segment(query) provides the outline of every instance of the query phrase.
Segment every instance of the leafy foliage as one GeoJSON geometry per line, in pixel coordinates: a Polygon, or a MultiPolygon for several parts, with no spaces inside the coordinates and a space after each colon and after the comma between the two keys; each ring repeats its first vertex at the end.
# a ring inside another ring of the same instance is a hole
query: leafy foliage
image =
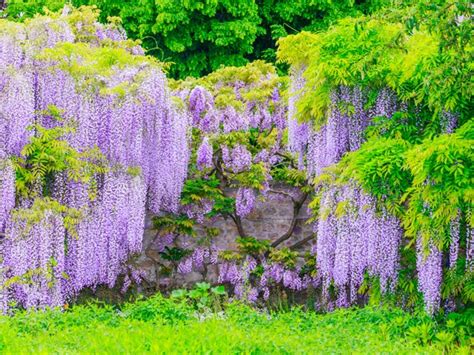
{"type": "Polygon", "coordinates": [[[195,285],[193,289],[189,290],[184,289],[180,289],[174,290],[171,294],[171,298],[180,300],[181,299],[187,300],[198,310],[203,311],[207,310],[220,311],[222,310],[222,305],[223,297],[226,296],[226,292],[224,286],[219,286],[213,287],[208,283],[204,282],[200,282],[195,285]]]}
{"type": "MultiPolygon", "coordinates": [[[[148,53],[157,57],[160,61],[173,63],[169,74],[176,78],[184,78],[188,76],[200,77],[218,69],[222,66],[243,66],[251,60],[260,59],[275,62],[275,46],[277,39],[302,30],[322,30],[344,16],[373,12],[390,1],[384,0],[367,0],[355,2],[350,0],[337,1],[319,0],[242,0],[238,1],[224,0],[179,1],[171,0],[156,1],[150,0],[131,1],[97,0],[71,0],[71,4],[77,7],[83,5],[96,5],[101,11],[101,20],[105,22],[110,17],[120,17],[124,28],[130,38],[141,40],[148,53]]],[[[45,12],[45,7],[53,11],[59,10],[66,0],[48,0],[34,1],[10,0],[5,13],[11,18],[23,20],[39,12],[45,12]]]]}
{"type": "MultiPolygon", "coordinates": [[[[355,181],[379,201],[380,211],[389,211],[400,219],[405,230],[399,282],[396,290],[387,299],[414,309],[420,304],[420,294],[417,289],[415,239],[422,237],[425,249],[431,241],[446,256],[452,246],[457,244],[465,255],[468,248],[469,229],[474,227],[472,210],[474,203],[472,93],[472,6],[467,0],[431,1],[325,1],[248,0],[150,1],[74,0],[73,5],[96,4],[102,9],[101,19],[119,15],[129,35],[142,40],[148,52],[165,62],[173,62],[169,74],[175,77],[199,76],[218,70],[202,78],[189,78],[172,82],[182,109],[189,109],[197,121],[202,120],[207,108],[195,113],[189,93],[203,87],[212,99],[212,109],[230,116],[233,124],[240,116],[277,115],[279,102],[287,100],[288,78],[278,76],[274,66],[258,60],[242,68],[250,58],[275,59],[274,41],[278,40],[281,69],[290,64],[293,71],[304,70],[305,88],[297,93],[299,121],[311,122],[314,132],[325,124],[334,91],[341,87],[358,88],[367,100],[365,109],[370,109],[380,89],[391,88],[402,105],[400,111],[388,117],[376,117],[365,132],[367,140],[360,148],[345,155],[339,163],[330,167],[311,184],[307,184],[308,174],[296,168],[295,158],[284,149],[288,133],[281,127],[242,127],[227,129],[221,117],[215,132],[193,127],[190,173],[181,196],[181,211],[176,215],[161,215],[153,220],[160,233],[195,237],[197,228],[204,228],[206,236],[197,242],[199,248],[193,252],[187,248],[166,246],[160,254],[163,259],[173,262],[185,260],[192,263],[204,259],[202,245],[211,246],[218,229],[201,226],[202,222],[218,216],[232,218],[238,227],[238,252],[221,252],[222,259],[233,262],[256,263],[251,275],[262,274],[264,258],[294,270],[299,256],[290,248],[276,248],[268,242],[245,234],[240,220],[248,211],[241,206],[249,199],[253,205],[257,193],[268,193],[270,180],[290,186],[303,193],[303,199],[289,195],[299,209],[316,185],[316,197],[311,205],[319,217],[327,217],[331,211],[321,209],[320,185],[342,185],[355,181]],[[245,169],[235,168],[225,159],[226,150],[238,150],[245,169]],[[199,164],[199,150],[205,138],[211,158],[204,167],[199,164]],[[461,221],[459,241],[454,242],[449,229],[459,215],[461,221]],[[447,113],[456,118],[457,129],[454,133],[442,124],[447,113]],[[275,157],[272,163],[258,161],[257,154],[271,150],[275,157]],[[237,196],[228,195],[228,189],[239,187],[237,196]],[[261,258],[257,261],[246,256],[261,258]]],[[[55,174],[67,172],[70,179],[88,183],[94,174],[104,173],[99,151],[75,152],[62,137],[74,132],[73,126],[47,128],[35,125],[35,135],[16,161],[17,189],[25,197],[40,186],[41,195],[47,195],[55,174]]],[[[117,68],[143,64],[162,67],[159,62],[129,53],[139,42],[125,40],[118,45],[105,41],[97,48],[80,43],[64,43],[43,52],[39,59],[55,61],[74,77],[82,79],[83,88],[98,84],[102,92],[122,96],[139,86],[133,82],[110,88],[97,75],[111,76],[117,68]]],[[[451,268],[443,270],[442,299],[468,303],[473,301],[472,270],[462,255],[451,268]]],[[[432,325],[422,323],[408,332],[423,345],[436,339],[446,351],[457,338],[448,327],[434,334],[432,325]]],[[[23,2],[11,0],[5,14],[23,20],[44,5],[56,10],[61,5],[58,1],[23,2]]],[[[34,202],[31,217],[36,221],[48,203],[59,213],[72,215],[64,224],[74,226],[79,215],[46,198],[34,202]]],[[[370,295],[371,304],[382,302],[381,281],[367,274],[358,293],[370,295]]],[[[202,284],[192,291],[178,291],[182,298],[191,298],[200,309],[211,286],[202,284]]],[[[340,201],[334,206],[334,215],[340,221],[350,209],[348,201],[340,201]]],[[[356,110],[354,105],[339,101],[337,110],[352,118],[356,110]]],[[[286,280],[299,273],[317,276],[313,259],[286,280]]],[[[70,15],[77,36],[91,35],[78,32],[76,18],[70,15]]],[[[98,13],[89,8],[91,22],[96,20],[98,13]]],[[[52,107],[48,115],[60,116],[52,107]]],[[[113,27],[119,26],[120,20],[114,19],[113,27]]],[[[330,284],[330,293],[338,291],[330,284]]],[[[421,261],[428,253],[423,249],[421,261]]]]}
{"type": "Polygon", "coordinates": [[[16,189],[18,194],[25,198],[32,198],[51,195],[51,185],[54,181],[55,174],[66,173],[69,180],[86,183],[90,183],[94,175],[106,172],[106,159],[98,148],[87,150],[80,152],[73,148],[66,139],[67,135],[74,134],[75,128],[70,124],[62,124],[61,112],[55,106],[49,106],[48,110],[43,114],[48,117],[54,118],[59,124],[55,127],[47,128],[38,123],[28,128],[34,131],[34,135],[30,137],[30,142],[23,147],[20,157],[12,157],[16,173],[16,189]]]}
{"type": "Polygon", "coordinates": [[[469,118],[468,114],[472,100],[472,86],[467,78],[470,76],[469,59],[472,55],[472,25],[467,21],[458,22],[460,17],[469,18],[473,9],[463,1],[450,1],[444,6],[434,5],[431,9],[427,2],[421,1],[404,8],[395,8],[395,14],[386,9],[372,16],[353,18],[345,18],[326,31],[318,33],[303,32],[296,35],[291,35],[279,40],[279,59],[296,67],[305,67],[305,77],[308,87],[318,87],[317,91],[305,91],[299,103],[300,118],[303,120],[314,119],[317,126],[323,123],[328,105],[330,92],[339,85],[357,86],[376,91],[385,86],[392,88],[403,101],[413,100],[417,105],[425,106],[436,115],[444,111],[457,111],[461,116],[461,123],[469,118]],[[400,21],[405,17],[410,18],[405,24],[400,21]],[[417,30],[413,30],[413,22],[417,23],[417,30]]]}
{"type": "Polygon", "coordinates": [[[177,206],[187,170],[187,121],[185,115],[176,109],[170,99],[166,79],[158,61],[143,55],[143,49],[134,41],[128,41],[117,23],[101,24],[97,22],[98,12],[91,7],[76,9],[65,7],[61,12],[35,17],[20,24],[0,19],[1,64],[0,95],[1,136],[0,153],[2,159],[0,233],[2,238],[0,283],[38,268],[55,269],[47,275],[35,275],[28,284],[16,284],[0,290],[0,312],[8,313],[12,302],[18,307],[31,308],[62,305],[84,288],[100,284],[115,285],[119,275],[125,274],[122,279],[125,290],[133,282],[139,282],[142,275],[126,263],[129,256],[141,250],[144,230],[146,207],[156,212],[177,206]],[[17,185],[15,190],[15,180],[11,164],[15,167],[17,185]],[[50,286],[51,274],[56,282],[50,286]],[[71,230],[79,223],[77,230],[71,230]]]}
{"type": "MultiPolygon", "coordinates": [[[[443,299],[447,301],[454,295],[465,302],[471,302],[472,291],[468,284],[472,277],[472,267],[466,264],[463,269],[449,270],[443,266],[443,260],[459,260],[460,265],[470,258],[473,199],[473,166],[472,82],[469,78],[472,74],[472,23],[465,20],[472,17],[472,7],[466,1],[448,1],[430,2],[422,0],[383,8],[369,16],[347,17],[326,30],[315,33],[304,32],[279,39],[279,59],[292,66],[293,80],[298,81],[298,73],[302,72],[303,88],[293,94],[297,97],[297,119],[309,123],[313,132],[323,132],[331,124],[328,119],[334,111],[341,113],[356,125],[358,118],[353,107],[342,102],[335,106],[334,97],[341,87],[360,91],[366,100],[364,109],[377,111],[377,95],[388,87],[396,97],[399,112],[387,114],[373,119],[364,133],[367,140],[358,150],[347,152],[338,163],[326,169],[314,182],[318,193],[310,206],[315,209],[315,219],[325,220],[331,212],[339,219],[348,213],[348,201],[338,201],[329,210],[321,208],[321,195],[329,188],[341,188],[355,182],[377,199],[380,214],[389,211],[401,220],[404,231],[399,290],[404,303],[415,304],[418,299],[417,288],[424,293],[421,267],[430,253],[429,244],[439,251],[436,257],[436,272],[439,278],[435,287],[427,286],[438,294],[442,267],[445,273],[443,299]],[[418,261],[414,256],[416,239],[423,241],[418,249],[418,261]],[[452,232],[459,218],[462,222],[457,231],[452,232]],[[416,276],[418,283],[409,280],[416,276]]],[[[373,303],[381,300],[380,284],[368,276],[360,291],[369,293],[373,303]]]]}
{"type": "Polygon", "coordinates": [[[79,210],[63,205],[52,197],[53,185],[58,174],[64,174],[68,180],[84,183],[89,187],[89,196],[92,201],[97,193],[95,184],[91,183],[95,175],[105,173],[108,169],[105,156],[97,148],[81,151],[81,152],[72,147],[66,139],[68,135],[74,134],[74,127],[70,124],[65,124],[61,115],[61,111],[56,107],[51,105],[42,114],[55,120],[58,124],[51,128],[47,128],[37,123],[30,127],[34,132],[29,141],[23,148],[20,156],[11,157],[14,165],[16,177],[15,181],[18,198],[23,199],[31,199],[34,203],[28,208],[20,208],[14,212],[14,218],[26,221],[26,229],[22,232],[26,235],[31,227],[41,222],[46,211],[51,211],[63,216],[63,222],[65,227],[72,235],[76,235],[75,228],[83,216],[79,210]]]}
{"type": "MultiPolygon", "coordinates": [[[[474,173],[472,168],[474,160],[474,124],[472,120],[460,128],[453,134],[445,134],[432,139],[428,139],[407,152],[406,157],[408,167],[413,177],[413,186],[408,189],[404,200],[409,200],[409,205],[405,219],[405,227],[409,235],[414,235],[419,232],[434,236],[449,236],[448,227],[450,222],[455,218],[458,211],[466,211],[474,205],[474,173]],[[430,214],[428,217],[423,206],[430,205],[430,214]]],[[[449,240],[438,239],[437,242],[442,246],[449,245],[449,240]]],[[[474,225],[474,221],[470,219],[469,224],[474,225]]]]}
{"type": "Polygon", "coordinates": [[[0,8],[0,14],[2,10],[5,11],[10,18],[22,20],[27,19],[34,16],[39,13],[44,13],[46,8],[51,11],[55,11],[59,10],[64,7],[65,1],[63,0],[7,0],[5,9],[0,8]]]}
{"type": "Polygon", "coordinates": [[[254,1],[246,0],[237,2],[228,0],[176,1],[168,0],[156,2],[151,0],[119,2],[103,0],[83,0],[72,2],[76,5],[97,5],[102,11],[102,18],[105,19],[110,16],[118,16],[122,18],[124,27],[131,38],[141,39],[149,54],[157,56],[161,61],[172,62],[171,74],[179,77],[194,76],[200,76],[218,68],[222,65],[244,65],[247,61],[245,57],[254,50],[252,45],[256,38],[259,28],[258,8],[254,1]]]}
{"type": "Polygon", "coordinates": [[[256,256],[262,254],[270,250],[270,244],[268,240],[259,240],[253,237],[238,237],[236,241],[240,250],[245,254],[255,255],[256,256]]]}
{"type": "Polygon", "coordinates": [[[398,309],[385,309],[373,308],[340,310],[324,315],[298,309],[268,313],[256,310],[239,303],[223,303],[223,311],[211,312],[208,307],[195,307],[202,299],[214,295],[221,297],[222,290],[212,290],[209,285],[202,284],[195,289],[179,291],[176,297],[166,298],[158,294],[146,300],[139,300],[117,308],[110,305],[92,304],[72,307],[66,311],[51,310],[43,312],[19,312],[11,317],[0,317],[0,348],[2,352],[11,353],[29,351],[58,352],[62,351],[75,352],[160,352],[172,353],[177,351],[226,353],[261,351],[265,353],[294,353],[296,349],[303,352],[336,352],[345,351],[350,343],[351,351],[365,353],[384,352],[431,353],[444,352],[468,353],[472,334],[472,311],[462,314],[452,313],[444,320],[436,322],[422,315],[410,315],[398,309]]]}
{"type": "Polygon", "coordinates": [[[186,180],[181,197],[181,203],[184,205],[198,203],[204,200],[213,201],[213,206],[211,211],[207,215],[210,217],[221,214],[224,215],[228,215],[234,212],[235,207],[235,199],[225,196],[220,187],[221,182],[214,174],[206,178],[198,177],[194,179],[190,179],[186,180]]]}

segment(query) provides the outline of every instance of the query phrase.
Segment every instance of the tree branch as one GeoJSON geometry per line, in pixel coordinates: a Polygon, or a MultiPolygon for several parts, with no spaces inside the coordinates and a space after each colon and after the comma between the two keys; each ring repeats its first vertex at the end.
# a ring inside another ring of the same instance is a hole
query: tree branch
{"type": "Polygon", "coordinates": [[[270,189],[269,188],[269,192],[276,194],[280,194],[288,197],[294,202],[292,203],[296,203],[297,201],[296,202],[294,198],[290,193],[283,191],[276,190],[270,189]]]}
{"type": "Polygon", "coordinates": [[[236,226],[240,237],[245,237],[247,236],[243,227],[241,219],[239,216],[233,214],[229,214],[230,216],[233,220],[236,226]]]}
{"type": "Polygon", "coordinates": [[[316,235],[313,234],[295,243],[288,248],[292,250],[297,249],[308,242],[309,241],[315,238],[316,235]]]}
{"type": "Polygon", "coordinates": [[[298,167],[295,165],[291,156],[277,152],[274,154],[276,155],[289,160],[290,166],[295,169],[298,167]]]}
{"type": "Polygon", "coordinates": [[[294,202],[293,211],[293,217],[289,227],[286,233],[285,233],[279,238],[271,244],[271,247],[276,247],[291,237],[293,233],[297,223],[297,218],[300,211],[308,195],[307,193],[304,193],[302,197],[294,202]]]}

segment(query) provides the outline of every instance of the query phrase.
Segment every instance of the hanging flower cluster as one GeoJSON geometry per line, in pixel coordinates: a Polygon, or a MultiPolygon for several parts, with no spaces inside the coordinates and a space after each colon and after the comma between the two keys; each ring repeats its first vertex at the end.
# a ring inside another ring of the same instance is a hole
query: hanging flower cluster
{"type": "Polygon", "coordinates": [[[143,56],[143,51],[135,42],[126,40],[124,32],[112,25],[102,25],[97,22],[98,14],[87,8],[73,11],[72,17],[66,7],[63,13],[48,17],[37,17],[23,26],[0,20],[0,276],[0,312],[6,312],[8,301],[14,301],[24,307],[60,306],[84,288],[102,284],[114,286],[128,256],[141,250],[146,209],[156,213],[162,211],[177,211],[181,192],[187,172],[188,158],[187,135],[188,115],[174,107],[164,75],[158,63],[143,56]],[[95,173],[87,179],[81,179],[67,170],[47,178],[48,189],[39,187],[31,197],[15,196],[15,176],[9,157],[24,159],[23,149],[34,135],[33,124],[50,130],[60,126],[74,127],[61,138],[78,153],[98,150],[107,162],[103,173],[95,173]],[[39,213],[36,209],[33,220],[25,217],[25,212],[42,200],[53,201],[54,208],[42,206],[39,213]],[[64,213],[65,209],[77,211],[79,216],[73,228],[67,228],[71,222],[64,213]]]}
{"type": "MultiPolygon", "coordinates": [[[[196,172],[187,180],[188,186],[183,195],[181,212],[200,224],[212,221],[215,216],[230,217],[237,225],[253,211],[258,201],[263,204],[265,199],[281,197],[278,192],[271,190],[273,169],[281,168],[280,178],[289,167],[294,168],[292,155],[287,152],[285,138],[287,105],[285,91],[285,81],[278,77],[273,67],[261,62],[255,62],[244,68],[224,68],[202,79],[179,82],[175,94],[184,101],[193,119],[196,153],[196,172]],[[215,203],[208,211],[206,191],[214,191],[217,186],[219,191],[213,196],[215,203]],[[232,206],[228,205],[230,199],[232,206]]],[[[185,274],[202,269],[202,262],[207,265],[218,263],[219,271],[219,282],[230,284],[236,297],[254,302],[260,297],[268,298],[272,287],[278,285],[296,291],[304,290],[313,282],[309,275],[302,277],[302,267],[289,267],[262,254],[251,256],[244,250],[239,257],[233,254],[230,258],[226,257],[228,250],[221,250],[212,255],[199,243],[180,261],[177,272],[185,274]],[[254,273],[261,267],[264,271],[261,276],[254,273]]],[[[301,199],[300,189],[293,186],[294,194],[282,191],[293,200],[301,199]]],[[[210,237],[203,237],[201,241],[210,248],[220,243],[210,237]]],[[[241,238],[246,236],[244,228],[237,226],[241,238]]],[[[190,236],[184,233],[180,237],[185,239],[190,236]]]]}
{"type": "Polygon", "coordinates": [[[210,145],[208,137],[205,137],[202,142],[197,152],[197,167],[201,170],[205,168],[211,168],[213,164],[213,153],[212,146],[210,145]]]}
{"type": "MultiPolygon", "coordinates": [[[[237,193],[235,206],[238,216],[243,217],[252,211],[259,190],[263,192],[272,176],[267,172],[282,158],[277,154],[284,150],[283,132],[286,127],[286,100],[279,94],[284,88],[282,80],[276,75],[273,67],[262,62],[255,62],[244,68],[226,68],[201,79],[178,82],[175,93],[184,103],[192,118],[192,125],[196,134],[196,167],[198,171],[196,177],[207,179],[208,175],[217,173],[224,176],[231,182],[237,180],[240,188],[237,193]],[[245,176],[259,165],[261,173],[256,181],[249,181],[245,176]],[[261,143],[257,137],[267,137],[265,142],[261,143]],[[252,137],[250,132],[254,132],[252,137]]],[[[200,203],[194,203],[194,207],[184,206],[186,213],[192,210],[196,213],[200,203]]]]}
{"type": "Polygon", "coordinates": [[[184,274],[192,272],[194,270],[199,271],[203,269],[205,265],[213,265],[217,263],[218,259],[218,250],[214,246],[206,247],[200,246],[195,248],[192,254],[182,260],[178,265],[177,269],[179,273],[184,274]]]}
{"type": "Polygon", "coordinates": [[[417,237],[417,259],[418,281],[418,286],[421,293],[422,291],[424,298],[426,312],[433,315],[439,308],[441,299],[442,265],[442,252],[430,240],[427,252],[423,245],[423,241],[421,237],[417,237]]]}
{"type": "Polygon", "coordinates": [[[318,236],[315,248],[318,269],[321,274],[323,285],[323,295],[329,304],[329,285],[334,284],[338,291],[337,307],[346,307],[357,301],[358,290],[364,279],[365,273],[379,278],[382,292],[393,290],[397,281],[399,266],[399,248],[403,232],[397,219],[389,214],[384,208],[380,211],[376,210],[375,200],[353,184],[340,187],[330,186],[322,192],[320,207],[320,217],[315,227],[318,236]]]}
{"type": "Polygon", "coordinates": [[[288,110],[288,146],[289,150],[298,154],[299,160],[298,168],[303,169],[304,167],[304,156],[310,133],[310,124],[305,122],[300,123],[297,119],[297,103],[300,96],[305,85],[305,81],[303,77],[304,69],[303,67],[298,70],[292,67],[289,91],[288,110]]]}
{"type": "Polygon", "coordinates": [[[271,293],[271,289],[280,286],[289,290],[296,291],[302,291],[319,285],[319,279],[302,272],[301,267],[289,267],[281,263],[271,261],[263,256],[256,257],[248,256],[242,261],[225,261],[219,265],[219,273],[218,282],[228,284],[232,286],[234,294],[237,299],[242,299],[254,304],[260,296],[264,300],[268,300],[271,293]],[[264,272],[257,272],[259,265],[264,272]]]}
{"type": "MultiPolygon", "coordinates": [[[[393,290],[396,283],[399,266],[399,248],[403,232],[398,220],[385,210],[376,211],[376,201],[354,183],[349,183],[343,186],[327,185],[320,192],[319,216],[314,228],[318,240],[313,248],[317,259],[317,268],[321,275],[323,290],[323,299],[329,308],[333,308],[329,291],[330,285],[334,285],[338,291],[336,307],[346,307],[358,301],[358,290],[362,283],[366,273],[379,278],[382,291],[393,290]]],[[[366,97],[360,88],[340,87],[332,91],[326,122],[317,130],[313,129],[310,123],[299,123],[296,118],[297,112],[296,103],[291,101],[298,99],[305,87],[304,70],[293,70],[289,109],[289,149],[299,154],[299,167],[306,170],[309,177],[316,177],[321,175],[324,169],[339,162],[345,153],[359,149],[365,138],[364,133],[374,117],[382,116],[390,118],[398,108],[397,100],[389,90],[381,90],[372,109],[366,109],[366,97]]]]}
{"type": "Polygon", "coordinates": [[[236,212],[238,216],[243,217],[247,216],[253,210],[256,198],[253,189],[245,188],[240,188],[237,193],[236,200],[236,212]]]}
{"type": "MultiPolygon", "coordinates": [[[[308,123],[298,123],[296,104],[289,102],[289,148],[299,154],[300,169],[304,169],[310,178],[314,177],[323,187],[316,190],[319,196],[319,213],[315,229],[317,240],[314,250],[317,258],[317,268],[321,273],[324,298],[331,309],[330,286],[335,286],[337,291],[336,307],[344,307],[355,303],[359,297],[357,292],[366,275],[378,277],[382,293],[395,291],[398,275],[401,244],[404,232],[402,224],[408,229],[413,228],[400,211],[407,207],[400,202],[386,204],[388,195],[396,189],[389,180],[369,181],[374,171],[351,174],[347,170],[365,169],[370,166],[373,170],[389,174],[391,170],[381,156],[379,168],[364,161],[361,166],[362,158],[351,160],[348,153],[358,151],[366,139],[365,135],[368,129],[380,136],[396,138],[387,143],[410,147],[412,136],[422,130],[425,124],[420,108],[401,103],[390,89],[380,89],[372,105],[368,105],[369,97],[361,88],[338,86],[331,91],[326,118],[317,130],[308,123]],[[384,185],[384,193],[378,195],[378,199],[368,195],[350,179],[363,175],[365,184],[376,189],[384,185]],[[385,208],[393,208],[402,221],[389,214],[385,208]],[[414,131],[407,133],[401,127],[405,125],[414,131]],[[335,178],[337,182],[327,184],[328,178],[335,178]],[[401,131],[396,133],[390,132],[395,126],[401,131]],[[343,156],[349,157],[341,162],[343,156]]],[[[454,273],[458,272],[457,263],[460,253],[462,219],[466,220],[466,260],[468,273],[470,262],[470,234],[469,217],[462,212],[463,205],[460,201],[456,218],[451,218],[446,230],[434,232],[444,236],[417,237],[417,257],[416,268],[418,279],[418,289],[424,297],[426,311],[433,315],[440,308],[443,277],[443,251],[439,238],[446,240],[449,247],[448,267],[454,273]]],[[[437,122],[439,133],[445,133],[444,139],[448,148],[462,143],[463,133],[455,134],[460,115],[442,111],[437,122]]],[[[296,100],[306,88],[303,71],[292,70],[292,95],[296,100]]],[[[453,154],[451,159],[461,166],[470,159],[462,151],[453,154]]],[[[411,164],[411,174],[422,176],[425,171],[419,170],[421,165],[416,162],[411,164]]],[[[427,177],[434,182],[426,186],[425,191],[435,185],[435,172],[429,172],[427,177]]],[[[438,158],[448,156],[441,142],[438,158]]],[[[378,153],[371,154],[364,150],[365,156],[376,161],[378,153]]],[[[424,222],[427,229],[433,218],[430,213],[424,222]]],[[[402,184],[409,184],[410,174],[402,184]]],[[[397,176],[394,172],[393,180],[397,183],[397,176]]],[[[423,194],[419,199],[431,198],[423,194]]],[[[433,159],[427,155],[425,159],[433,159]]]]}
{"type": "Polygon", "coordinates": [[[382,116],[389,119],[400,107],[395,94],[387,89],[381,89],[374,105],[371,109],[366,109],[367,98],[360,87],[351,88],[342,86],[332,91],[330,98],[330,103],[326,123],[316,130],[312,128],[310,123],[304,122],[300,123],[297,119],[297,108],[296,101],[304,89],[305,81],[303,77],[304,70],[293,70],[288,113],[288,121],[289,149],[299,155],[299,169],[305,169],[310,176],[319,176],[323,169],[338,162],[345,153],[359,149],[365,139],[364,132],[374,118],[382,116]],[[303,163],[306,157],[306,164],[303,163]]]}

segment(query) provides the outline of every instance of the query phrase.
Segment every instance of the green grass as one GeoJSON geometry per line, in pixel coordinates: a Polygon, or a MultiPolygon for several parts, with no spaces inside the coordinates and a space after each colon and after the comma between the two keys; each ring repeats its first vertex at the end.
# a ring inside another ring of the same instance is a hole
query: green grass
{"type": "Polygon", "coordinates": [[[226,305],[226,311],[221,313],[203,312],[197,313],[193,307],[184,302],[176,302],[158,295],[147,300],[126,305],[119,310],[109,306],[91,305],[74,307],[64,313],[56,310],[41,312],[19,312],[11,317],[0,317],[0,353],[10,354],[33,353],[101,353],[119,354],[124,353],[200,353],[223,354],[248,353],[257,354],[280,353],[368,354],[379,353],[440,353],[444,352],[469,353],[469,330],[463,317],[441,327],[428,318],[422,316],[414,317],[400,310],[376,309],[372,308],[341,310],[325,315],[295,309],[290,311],[272,313],[260,312],[240,304],[226,305]]]}

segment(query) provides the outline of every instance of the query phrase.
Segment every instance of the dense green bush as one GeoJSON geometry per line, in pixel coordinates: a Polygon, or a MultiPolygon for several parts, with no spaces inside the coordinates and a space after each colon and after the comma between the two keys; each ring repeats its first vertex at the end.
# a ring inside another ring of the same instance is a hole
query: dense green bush
{"type": "Polygon", "coordinates": [[[161,353],[345,353],[440,353],[445,350],[469,354],[469,330],[472,330],[472,314],[450,314],[447,320],[439,324],[424,316],[414,316],[397,309],[378,309],[374,308],[339,310],[331,314],[322,315],[311,312],[305,312],[298,308],[279,312],[262,312],[238,303],[225,304],[225,312],[214,313],[207,310],[197,313],[193,302],[187,303],[185,299],[169,299],[157,295],[152,298],[125,305],[120,308],[95,304],[74,307],[64,312],[54,310],[43,312],[20,312],[11,317],[0,317],[0,353],[26,353],[30,352],[53,353],[142,353],[146,352],[161,353]]]}

